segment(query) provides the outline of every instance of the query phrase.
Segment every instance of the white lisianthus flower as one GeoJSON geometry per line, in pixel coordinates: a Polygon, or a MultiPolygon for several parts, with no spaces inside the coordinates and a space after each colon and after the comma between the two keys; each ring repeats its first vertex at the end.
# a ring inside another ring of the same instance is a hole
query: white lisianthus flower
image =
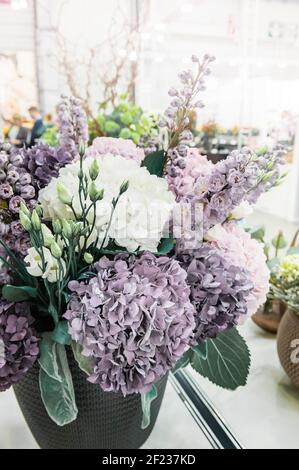
{"type": "Polygon", "coordinates": [[[244,218],[249,215],[253,212],[253,208],[252,207],[249,203],[248,201],[242,201],[240,205],[233,210],[230,216],[231,219],[234,219],[239,220],[244,218]]]}
{"type": "MultiPolygon", "coordinates": [[[[40,255],[34,247],[28,249],[28,254],[24,260],[27,265],[26,269],[31,276],[37,277],[41,277],[48,280],[51,283],[57,282],[59,278],[59,261],[53,257],[49,249],[47,248],[43,248],[43,254],[45,266],[43,267],[42,259],[40,255]]],[[[65,263],[62,258],[60,261],[62,270],[63,271],[62,275],[64,275],[66,271],[66,267],[65,263]]]]}
{"type": "MultiPolygon", "coordinates": [[[[137,249],[155,251],[163,235],[163,231],[170,218],[172,210],[175,204],[175,196],[169,191],[166,179],[150,174],[145,167],[140,167],[134,160],[127,160],[120,156],[108,154],[96,157],[99,167],[99,173],[95,181],[97,190],[104,190],[104,198],[96,203],[96,218],[94,230],[90,237],[89,243],[98,239],[98,248],[102,243],[108,226],[112,208],[112,200],[118,196],[121,185],[125,181],[129,182],[128,190],[121,196],[116,207],[105,245],[113,238],[118,245],[130,251],[137,249]]],[[[61,187],[66,187],[72,200],[73,209],[78,217],[82,214],[79,196],[79,162],[75,162],[61,169],[58,177],[52,179],[49,185],[40,191],[39,201],[43,208],[44,217],[49,220],[60,219],[74,220],[75,216],[71,208],[62,202],[59,192],[61,187]]],[[[90,180],[89,169],[94,161],[94,157],[88,157],[83,162],[83,172],[90,180]]],[[[88,222],[92,225],[93,211],[89,211],[88,222]]],[[[87,199],[87,207],[91,201],[87,199]]]]}
{"type": "Polygon", "coordinates": [[[208,230],[208,231],[205,235],[205,239],[208,241],[224,241],[227,237],[227,233],[226,231],[221,224],[217,224],[208,230]]]}

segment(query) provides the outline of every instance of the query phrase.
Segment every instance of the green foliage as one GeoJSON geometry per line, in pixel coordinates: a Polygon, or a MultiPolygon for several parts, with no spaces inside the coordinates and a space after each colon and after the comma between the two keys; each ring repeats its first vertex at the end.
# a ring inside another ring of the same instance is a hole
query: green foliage
{"type": "Polygon", "coordinates": [[[253,239],[254,239],[263,243],[264,243],[265,231],[265,227],[263,226],[259,226],[257,227],[256,227],[248,229],[248,231],[253,239]]]}
{"type": "Polygon", "coordinates": [[[40,140],[42,143],[48,145],[52,147],[58,147],[59,143],[58,132],[58,128],[55,126],[51,126],[53,127],[48,127],[42,136],[40,140]]]}
{"type": "Polygon", "coordinates": [[[163,150],[159,150],[151,153],[146,156],[142,163],[142,166],[146,167],[148,169],[149,173],[160,177],[163,175],[163,171],[166,163],[167,157],[166,152],[163,150]]]}
{"type": "Polygon", "coordinates": [[[170,238],[162,238],[158,247],[157,254],[162,255],[166,255],[173,250],[175,243],[175,241],[173,237],[168,237],[170,238]]]}
{"type": "Polygon", "coordinates": [[[245,385],[249,371],[250,363],[250,354],[247,346],[244,340],[235,328],[233,328],[222,333],[213,339],[208,339],[204,342],[190,348],[177,362],[172,371],[174,373],[189,364],[201,375],[207,378],[213,383],[221,387],[232,390],[236,389],[238,386],[245,385]]]}
{"type": "Polygon", "coordinates": [[[275,249],[276,254],[278,251],[278,250],[286,248],[288,244],[287,241],[284,236],[282,231],[279,231],[275,238],[272,239],[272,244],[275,249]]]}
{"type": "Polygon", "coordinates": [[[250,354],[247,346],[244,340],[235,328],[233,328],[222,333],[213,339],[207,339],[206,344],[207,351],[205,357],[201,354],[194,352],[190,361],[192,366],[198,373],[207,378],[216,385],[230,390],[234,390],[238,387],[246,384],[248,374],[250,365],[250,354]]]}
{"type": "Polygon", "coordinates": [[[54,330],[52,333],[52,340],[62,345],[70,345],[71,343],[71,338],[68,332],[68,326],[67,321],[63,320],[59,321],[54,330]]]}
{"type": "Polygon", "coordinates": [[[49,416],[58,426],[63,426],[73,421],[77,418],[78,411],[75,400],[74,388],[66,354],[65,347],[54,342],[48,336],[42,340],[40,349],[41,353],[40,362],[39,382],[42,400],[49,416]]]}
{"type": "Polygon", "coordinates": [[[73,341],[71,344],[72,349],[74,357],[79,367],[82,371],[88,375],[91,375],[92,371],[90,360],[88,357],[82,355],[82,347],[80,344],[73,341]]]}
{"type": "Polygon", "coordinates": [[[153,400],[157,397],[158,393],[157,389],[155,385],[153,385],[149,392],[141,394],[141,401],[143,414],[143,418],[141,426],[142,429],[146,429],[150,424],[151,416],[151,404],[153,400]]]}
{"type": "Polygon", "coordinates": [[[129,101],[128,96],[125,94],[119,96],[118,101],[113,109],[108,112],[106,103],[99,103],[99,114],[94,121],[94,119],[89,119],[89,129],[90,141],[99,136],[104,136],[128,139],[132,140],[137,146],[142,138],[146,139],[158,133],[157,128],[157,117],[153,115],[147,115],[140,106],[135,105],[129,101]]]}
{"type": "Polygon", "coordinates": [[[21,286],[5,285],[2,289],[2,297],[6,299],[7,301],[16,302],[20,302],[36,298],[38,293],[37,289],[33,287],[29,286],[21,286]]]}

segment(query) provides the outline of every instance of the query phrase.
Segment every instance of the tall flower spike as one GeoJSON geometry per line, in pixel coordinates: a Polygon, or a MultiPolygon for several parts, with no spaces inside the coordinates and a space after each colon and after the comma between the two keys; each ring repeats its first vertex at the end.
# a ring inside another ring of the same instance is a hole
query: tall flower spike
{"type": "Polygon", "coordinates": [[[169,154],[169,160],[176,166],[181,158],[186,156],[188,146],[192,140],[192,135],[189,130],[190,118],[190,114],[198,108],[202,108],[204,105],[197,97],[199,92],[204,90],[205,77],[210,74],[209,64],[214,60],[214,57],[206,54],[201,62],[198,57],[193,55],[191,59],[197,69],[195,74],[191,70],[187,70],[180,73],[179,78],[181,85],[181,89],[171,88],[168,93],[172,99],[169,106],[166,110],[164,116],[160,122],[160,126],[167,128],[169,135],[169,141],[168,150],[173,149],[169,154]]]}
{"type": "Polygon", "coordinates": [[[61,147],[74,159],[78,157],[80,145],[85,145],[88,141],[88,128],[86,115],[82,108],[78,99],[74,97],[62,97],[62,100],[59,106],[58,115],[60,142],[61,147]]]}

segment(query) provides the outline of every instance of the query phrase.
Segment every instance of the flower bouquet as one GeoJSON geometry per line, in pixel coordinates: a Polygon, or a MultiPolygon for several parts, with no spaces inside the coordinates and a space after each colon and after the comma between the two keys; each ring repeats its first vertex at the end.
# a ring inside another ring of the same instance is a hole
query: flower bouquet
{"type": "Polygon", "coordinates": [[[279,147],[260,156],[247,148],[232,152],[226,160],[213,165],[193,147],[188,115],[204,104],[196,97],[203,87],[213,58],[206,54],[201,62],[197,56],[191,57],[196,71],[187,70],[179,75],[182,88],[170,90],[171,103],[160,123],[169,137],[165,149],[147,155],[130,140],[97,137],[89,148],[86,117],[76,98],[64,98],[59,108],[60,146],[55,149],[40,143],[31,149],[15,150],[4,144],[1,148],[0,165],[1,300],[0,305],[0,391],[14,387],[25,417],[42,447],[69,446],[74,436],[85,446],[84,431],[94,436],[93,446],[140,446],[155,422],[150,419],[151,402],[156,416],[163,396],[167,374],[189,364],[199,373],[221,386],[232,389],[245,384],[250,364],[250,354],[236,327],[265,302],[269,284],[269,273],[262,247],[238,224],[247,206],[255,203],[260,194],[279,184],[284,151],[279,147]],[[123,440],[133,433],[139,433],[139,439],[130,442],[123,440]],[[113,434],[125,436],[115,444],[113,434]]]}

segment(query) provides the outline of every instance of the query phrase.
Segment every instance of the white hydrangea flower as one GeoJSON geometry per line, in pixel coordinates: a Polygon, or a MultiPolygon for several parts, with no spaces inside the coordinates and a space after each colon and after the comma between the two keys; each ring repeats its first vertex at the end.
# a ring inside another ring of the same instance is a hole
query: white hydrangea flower
{"type": "MultiPolygon", "coordinates": [[[[101,246],[110,218],[112,207],[112,199],[118,196],[120,187],[124,181],[129,180],[129,188],[121,197],[115,211],[106,242],[112,239],[120,246],[132,251],[138,249],[155,252],[163,235],[163,231],[170,218],[175,202],[174,196],[168,189],[168,185],[166,180],[150,174],[145,167],[140,167],[135,161],[127,160],[120,156],[106,155],[96,157],[100,168],[99,174],[95,182],[98,189],[104,189],[104,199],[96,203],[96,220],[94,232],[90,238],[91,242],[98,238],[98,246],[101,246]]],[[[82,214],[79,196],[79,162],[75,162],[61,169],[58,178],[52,179],[49,185],[40,191],[39,201],[43,208],[45,218],[51,220],[56,218],[74,220],[74,214],[70,207],[62,203],[58,196],[57,185],[66,187],[72,198],[73,208],[78,216],[82,214]]],[[[93,161],[94,157],[87,157],[83,163],[84,174],[89,175],[89,168],[93,161]]],[[[93,214],[90,210],[88,222],[92,223],[93,214]]]]}

